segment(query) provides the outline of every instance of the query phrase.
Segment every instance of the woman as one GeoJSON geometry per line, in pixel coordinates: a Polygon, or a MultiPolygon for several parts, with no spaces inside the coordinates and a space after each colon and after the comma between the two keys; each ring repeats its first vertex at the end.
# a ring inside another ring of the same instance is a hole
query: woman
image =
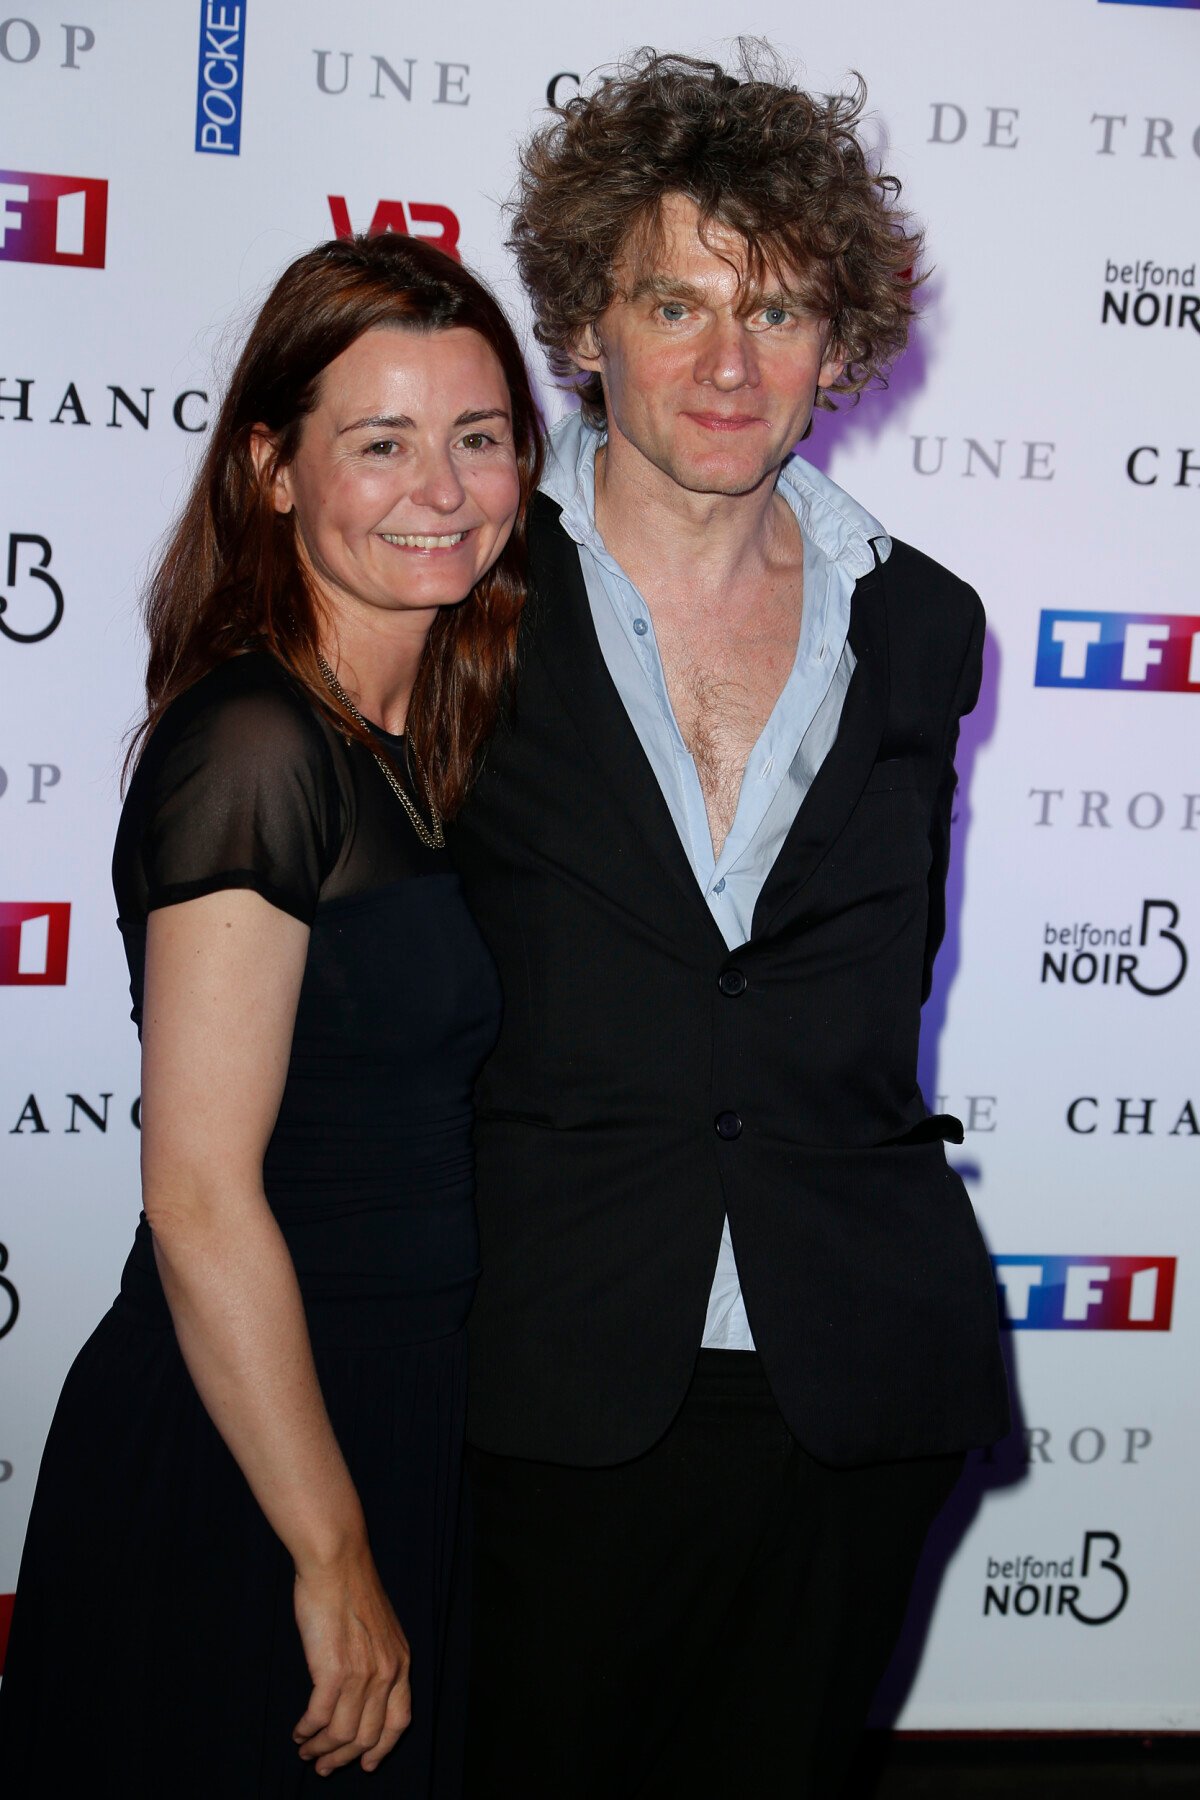
{"type": "Polygon", "coordinates": [[[290,1796],[337,1768],[340,1790],[374,1772],[374,1793],[414,1796],[455,1791],[453,1719],[465,1679],[447,1625],[463,1422],[463,1325],[477,1269],[469,1136],[472,1081],[499,1028],[498,982],[442,848],[441,820],[460,804],[512,667],[523,585],[523,510],[539,476],[538,422],[517,343],[495,302],[465,270],[418,241],[386,236],[321,245],[286,270],[250,331],[201,472],[149,590],[148,712],[116,842],[114,879],[143,1051],[143,1213],[117,1301],[71,1369],[50,1435],[29,1528],[1,1703],[0,1761],[10,1792],[119,1790],[125,1796],[290,1796]]]}

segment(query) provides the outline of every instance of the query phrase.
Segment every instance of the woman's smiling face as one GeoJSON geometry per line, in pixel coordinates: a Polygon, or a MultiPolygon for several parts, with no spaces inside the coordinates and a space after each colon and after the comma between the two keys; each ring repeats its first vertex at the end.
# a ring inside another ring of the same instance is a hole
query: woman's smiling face
{"type": "Polygon", "coordinates": [[[502,552],[517,515],[520,493],[508,390],[500,363],[482,336],[467,327],[425,332],[399,327],[368,330],[322,371],[316,405],[304,420],[297,454],[274,478],[276,510],[294,513],[300,562],[319,595],[333,609],[428,610],[461,601],[502,552]]]}

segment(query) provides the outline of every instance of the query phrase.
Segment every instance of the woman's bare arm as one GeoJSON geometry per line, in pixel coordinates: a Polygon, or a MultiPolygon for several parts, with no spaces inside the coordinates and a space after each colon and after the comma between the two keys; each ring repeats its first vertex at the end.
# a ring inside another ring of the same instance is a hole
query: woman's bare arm
{"type": "Polygon", "coordinates": [[[409,1720],[408,1647],[375,1571],[359,1500],[330,1424],[316,1376],[299,1289],[288,1251],[263,1193],[262,1162],[282,1095],[308,941],[307,928],[251,891],[221,892],[155,911],[148,923],[143,1030],[142,1170],[144,1204],[181,1350],[204,1405],[243,1471],[254,1496],[295,1562],[297,1617],[315,1686],[295,1737],[322,1773],[358,1757],[372,1768],[393,1745],[409,1720]]]}

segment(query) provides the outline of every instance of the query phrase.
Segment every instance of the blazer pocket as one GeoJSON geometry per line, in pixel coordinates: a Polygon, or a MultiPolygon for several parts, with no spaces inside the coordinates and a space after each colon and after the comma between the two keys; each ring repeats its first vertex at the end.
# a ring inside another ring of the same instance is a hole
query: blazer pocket
{"type": "Polygon", "coordinates": [[[899,1136],[885,1141],[884,1147],[905,1147],[936,1142],[949,1142],[960,1146],[964,1141],[964,1128],[962,1123],[955,1115],[928,1115],[899,1136]]]}
{"type": "Polygon", "coordinates": [[[881,760],[875,763],[865,784],[864,794],[875,792],[889,792],[916,789],[920,784],[918,760],[912,757],[900,756],[881,760]]]}

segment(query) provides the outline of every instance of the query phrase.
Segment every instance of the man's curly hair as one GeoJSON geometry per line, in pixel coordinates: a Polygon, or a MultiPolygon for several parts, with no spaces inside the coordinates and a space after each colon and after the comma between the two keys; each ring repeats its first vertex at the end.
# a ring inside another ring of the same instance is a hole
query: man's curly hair
{"type": "Polygon", "coordinates": [[[575,95],[523,148],[509,241],[533,305],[535,331],[555,375],[578,392],[586,417],[600,425],[605,417],[600,377],[582,372],[571,353],[581,329],[596,323],[617,292],[616,265],[632,246],[653,256],[664,196],[681,193],[699,210],[701,236],[712,223],[734,230],[746,245],[746,277],[757,286],[765,275],[799,277],[802,302],[831,321],[831,351],[846,360],[843,372],[816,404],[832,408],[832,393],[857,395],[873,381],[880,383],[907,340],[921,236],[897,205],[900,181],[871,167],[856,130],[867,96],[861,76],[850,95],[812,96],[786,83],[787,71],[765,43],[741,39],[736,77],[717,64],[643,48],[586,94],[575,95]]]}

